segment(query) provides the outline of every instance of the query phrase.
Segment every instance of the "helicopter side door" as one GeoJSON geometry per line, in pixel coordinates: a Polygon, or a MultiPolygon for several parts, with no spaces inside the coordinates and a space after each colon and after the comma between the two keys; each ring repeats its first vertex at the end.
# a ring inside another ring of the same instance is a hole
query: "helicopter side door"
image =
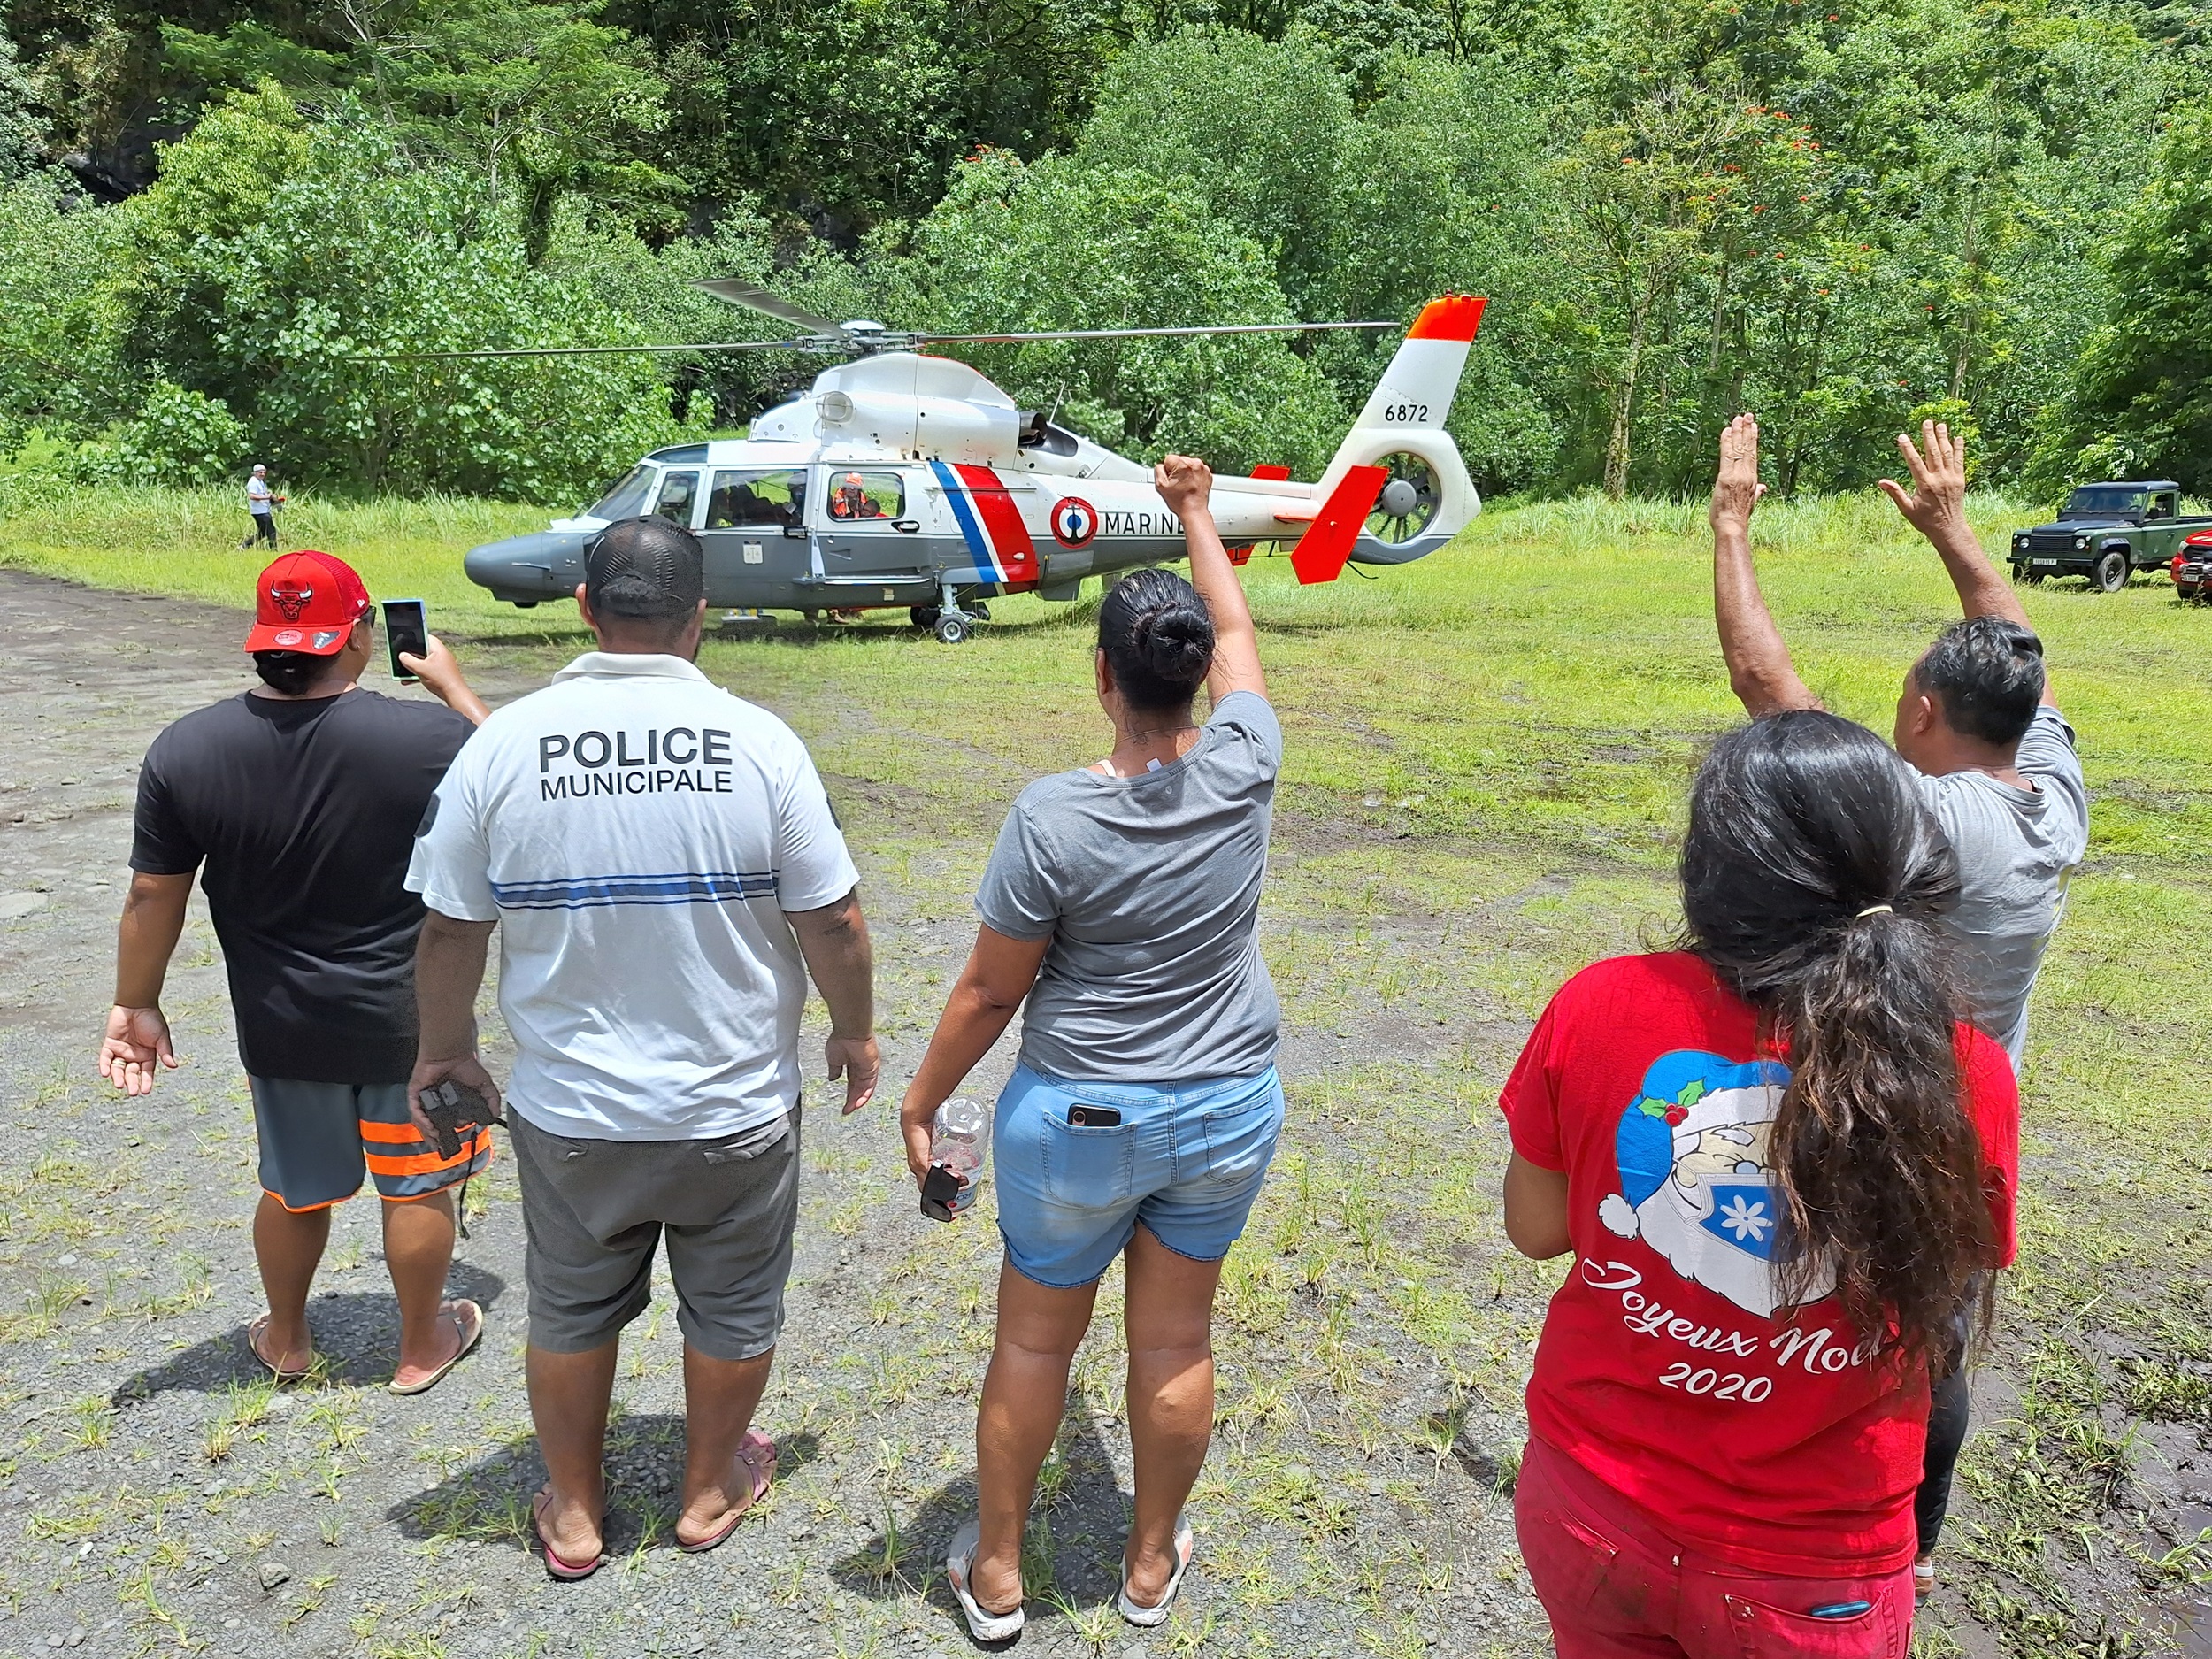
{"type": "Polygon", "coordinates": [[[663,473],[652,512],[687,529],[693,526],[701,474],[697,468],[671,469],[663,473]]]}
{"type": "Polygon", "coordinates": [[[703,546],[708,601],[711,605],[749,608],[780,607],[795,603],[795,581],[809,571],[811,552],[805,531],[806,467],[755,467],[715,469],[698,533],[703,546]]]}
{"type": "Polygon", "coordinates": [[[918,469],[865,464],[818,467],[823,502],[816,521],[822,575],[827,586],[906,588],[919,583],[935,585],[932,544],[938,539],[926,534],[926,474],[918,469]]]}

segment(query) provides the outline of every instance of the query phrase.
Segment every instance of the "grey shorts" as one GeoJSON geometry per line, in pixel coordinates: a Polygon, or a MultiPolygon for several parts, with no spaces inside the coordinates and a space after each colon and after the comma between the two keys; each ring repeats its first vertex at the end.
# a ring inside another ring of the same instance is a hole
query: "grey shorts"
{"type": "Polygon", "coordinates": [[[634,1141],[572,1139],[538,1130],[511,1111],[511,1140],[523,1195],[531,1344],[551,1352],[579,1353],[603,1346],[649,1306],[655,1248],[664,1231],[681,1331],[689,1344],[713,1359],[753,1359],[774,1348],[780,1333],[796,1214],[801,1118],[795,1108],[786,1118],[736,1135],[711,1141],[634,1141]]]}

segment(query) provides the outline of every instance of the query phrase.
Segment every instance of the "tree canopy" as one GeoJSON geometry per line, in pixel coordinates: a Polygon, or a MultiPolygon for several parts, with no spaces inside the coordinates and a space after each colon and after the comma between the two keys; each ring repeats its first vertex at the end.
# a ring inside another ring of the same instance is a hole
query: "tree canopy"
{"type": "MultiPolygon", "coordinates": [[[[196,476],[263,454],[330,488],[447,488],[572,503],[649,442],[744,421],[818,366],[780,353],[422,364],[403,350],[772,337],[778,326],[707,300],[687,280],[735,272],[827,312],[958,331],[1340,318],[1406,319],[1437,292],[1483,291],[1494,300],[1453,422],[1476,480],[1488,490],[1684,492],[1700,486],[1717,426],[1743,407],[1766,423],[1774,484],[1786,490],[1860,484],[1888,465],[1887,432],[1932,411],[1972,429],[1984,476],[2055,488],[2076,472],[2150,467],[2212,488],[2204,197],[2212,144],[2198,14],[2084,0],[1604,0],[1504,7],[1466,0],[1240,0],[1205,4],[920,0],[391,0],[376,6],[195,0],[0,1],[0,449],[38,431],[100,465],[196,476]]],[[[1388,339],[1333,335],[986,349],[977,365],[1098,438],[1141,455],[1190,447],[1227,465],[1317,464],[1380,370],[1388,339]]]]}

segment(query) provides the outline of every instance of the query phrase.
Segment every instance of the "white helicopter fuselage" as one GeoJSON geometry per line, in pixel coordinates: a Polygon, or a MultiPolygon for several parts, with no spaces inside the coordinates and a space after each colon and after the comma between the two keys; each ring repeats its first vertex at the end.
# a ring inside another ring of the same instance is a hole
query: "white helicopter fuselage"
{"type": "MultiPolygon", "coordinates": [[[[552,523],[548,531],[472,549],[466,573],[498,597],[525,605],[568,595],[581,579],[583,542],[618,518],[661,514],[694,530],[704,548],[708,598],[712,606],[812,612],[899,606],[958,615],[962,603],[1018,591],[1071,601],[1086,579],[1183,557],[1182,526],[1153,488],[1151,470],[1018,406],[1001,388],[963,362],[914,352],[885,350],[826,369],[806,393],[759,416],[747,438],[678,445],[653,452],[584,515],[552,523]]],[[[1334,556],[1300,560],[1302,580],[1330,580],[1347,557],[1368,563],[1406,563],[1443,545],[1480,507],[1444,422],[1483,303],[1453,296],[1426,308],[1321,479],[1307,483],[1281,475],[1216,476],[1210,503],[1222,538],[1240,563],[1256,545],[1330,541],[1334,556]]]]}

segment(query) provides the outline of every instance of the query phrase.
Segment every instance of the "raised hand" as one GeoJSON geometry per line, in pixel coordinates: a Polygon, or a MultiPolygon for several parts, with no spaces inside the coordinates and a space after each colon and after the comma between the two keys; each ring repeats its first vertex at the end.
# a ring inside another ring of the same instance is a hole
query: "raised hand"
{"type": "Polygon", "coordinates": [[[131,1097],[150,1094],[159,1068],[176,1069],[179,1064],[165,1018],[158,1007],[126,1008],[119,1005],[111,1009],[99,1055],[98,1073],[131,1097]]]}
{"type": "Polygon", "coordinates": [[[480,726],[490,711],[468,685],[457,661],[447,646],[434,634],[426,634],[424,653],[399,652],[398,660],[427,689],[457,712],[480,726]]]}
{"type": "Polygon", "coordinates": [[[1922,444],[1916,447],[1908,434],[1899,434],[1894,440],[1915,486],[1910,495],[1895,480],[1879,480],[1880,487],[1908,522],[1932,541],[1942,531],[1964,522],[1963,502],[1967,485],[1964,437],[1953,435],[1947,423],[1929,419],[1922,424],[1922,444]]]}
{"type": "Polygon", "coordinates": [[[1740,413],[1724,428],[1720,437],[1719,465],[1708,518],[1717,534],[1726,529],[1746,534],[1753,511],[1768,488],[1759,481],[1758,425],[1754,416],[1740,413]]]}
{"type": "Polygon", "coordinates": [[[1170,454],[1155,467],[1154,480],[1157,493],[1178,517],[1187,519],[1194,512],[1210,511],[1213,476],[1209,465],[1199,458],[1170,454]]]}

